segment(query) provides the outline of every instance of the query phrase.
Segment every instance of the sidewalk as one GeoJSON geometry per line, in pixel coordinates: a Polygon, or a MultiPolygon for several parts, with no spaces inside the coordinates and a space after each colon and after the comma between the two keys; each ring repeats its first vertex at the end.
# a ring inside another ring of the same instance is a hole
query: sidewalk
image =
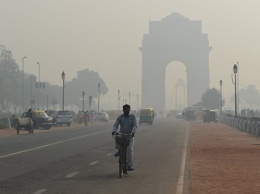
{"type": "Polygon", "coordinates": [[[255,194],[260,193],[260,138],[245,132],[242,132],[237,129],[221,123],[213,123],[203,124],[205,123],[195,121],[190,123],[190,162],[191,188],[191,194],[207,194],[211,193],[218,194],[227,194],[225,193],[234,194],[255,194]]]}
{"type": "MultiPolygon", "coordinates": [[[[16,129],[12,128],[8,129],[10,128],[5,128],[7,129],[0,129],[0,137],[12,135],[16,135],[16,129]]],[[[24,132],[27,132],[23,130],[23,132],[22,131],[21,129],[22,134],[24,132]]]]}

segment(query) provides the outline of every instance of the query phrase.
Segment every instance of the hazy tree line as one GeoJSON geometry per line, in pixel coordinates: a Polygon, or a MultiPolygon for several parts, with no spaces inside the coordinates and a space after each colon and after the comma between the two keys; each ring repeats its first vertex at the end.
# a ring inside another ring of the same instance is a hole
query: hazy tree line
{"type": "MultiPolygon", "coordinates": [[[[239,96],[239,102],[241,106],[242,109],[248,108],[251,109],[255,109],[253,110],[259,109],[260,102],[260,98],[259,91],[257,90],[255,85],[248,85],[247,88],[239,90],[237,96],[239,96]]],[[[222,98],[222,101],[221,98],[221,92],[215,88],[211,88],[213,89],[207,89],[205,93],[202,96],[200,104],[201,105],[205,108],[208,109],[220,109],[221,107],[221,102],[223,108],[225,104],[225,99],[222,98]]],[[[233,103],[234,103],[235,99],[235,95],[232,95],[232,96],[229,101],[233,103]]]]}
{"type": "MultiPolygon", "coordinates": [[[[38,88],[36,87],[37,79],[35,75],[24,72],[24,75],[16,62],[13,58],[11,51],[0,45],[0,110],[4,112],[8,112],[13,109],[15,113],[21,112],[22,100],[22,82],[23,84],[24,95],[23,105],[25,110],[31,107],[38,108],[38,95],[39,97],[39,108],[46,110],[48,106],[48,108],[53,110],[53,109],[62,107],[62,99],[63,95],[62,91],[63,87],[56,85],[51,85],[48,80],[44,81],[45,87],[42,86],[38,88]]],[[[89,108],[89,96],[93,97],[92,105],[92,109],[95,109],[97,106],[98,88],[98,82],[100,85],[100,95],[105,95],[108,91],[106,84],[97,72],[91,71],[87,68],[77,72],[77,77],[73,78],[71,81],[65,80],[65,101],[64,105],[66,109],[70,109],[73,107],[77,107],[80,111],[83,107],[82,96],[82,91],[86,92],[85,99],[85,109],[89,108]]],[[[62,76],[60,75],[52,75],[50,70],[50,76],[62,76]]]]}
{"type": "MultiPolygon", "coordinates": [[[[48,80],[44,81],[46,87],[36,88],[37,78],[35,75],[24,72],[23,80],[22,78],[23,72],[13,58],[11,51],[6,49],[4,45],[0,45],[0,110],[6,112],[7,112],[13,109],[15,113],[20,113],[22,104],[22,79],[23,81],[24,97],[23,104],[25,110],[31,107],[34,108],[38,108],[38,96],[39,98],[39,107],[42,109],[60,109],[62,105],[62,86],[55,85],[51,85],[48,80]]],[[[65,108],[71,110],[73,106],[81,110],[83,106],[82,97],[82,91],[86,92],[85,101],[85,109],[89,109],[89,96],[93,96],[92,109],[97,109],[98,87],[98,83],[100,83],[100,95],[105,95],[108,91],[106,84],[97,72],[91,71],[88,69],[77,71],[77,76],[70,81],[66,80],[65,83],[65,108]]],[[[254,85],[249,85],[246,89],[242,89],[238,92],[239,96],[239,103],[244,107],[259,109],[260,97],[259,92],[254,85]]],[[[223,108],[225,104],[225,99],[221,98],[221,92],[215,88],[207,90],[202,96],[201,101],[199,104],[208,109],[220,109],[222,103],[223,108]]],[[[229,101],[234,102],[234,94],[229,101]]],[[[62,76],[60,75],[52,75],[55,76],[62,76]]]]}
{"type": "Polygon", "coordinates": [[[221,107],[221,102],[223,107],[225,103],[226,102],[222,99],[221,101],[221,95],[220,91],[219,91],[215,88],[211,88],[213,89],[207,89],[203,95],[202,96],[201,100],[201,104],[204,108],[209,109],[220,109],[221,107]]]}

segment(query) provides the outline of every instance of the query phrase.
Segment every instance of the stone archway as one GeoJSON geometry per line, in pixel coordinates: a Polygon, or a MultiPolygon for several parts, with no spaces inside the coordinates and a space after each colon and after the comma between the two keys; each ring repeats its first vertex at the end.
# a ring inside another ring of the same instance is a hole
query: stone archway
{"type": "Polygon", "coordinates": [[[175,86],[176,87],[175,90],[176,88],[175,96],[176,94],[175,99],[175,109],[177,110],[181,110],[178,108],[182,107],[182,109],[185,105],[185,100],[182,104],[181,101],[180,99],[178,99],[179,88],[182,89],[183,94],[184,98],[186,98],[185,95],[185,84],[183,80],[182,79],[178,79],[175,86]]]}
{"type": "Polygon", "coordinates": [[[172,14],[164,18],[160,21],[149,21],[149,34],[145,34],[143,37],[142,46],[140,49],[142,53],[142,107],[150,107],[154,108],[158,111],[161,110],[165,110],[165,69],[168,64],[173,61],[179,61],[186,65],[187,73],[187,105],[190,106],[200,101],[202,95],[209,87],[209,53],[212,47],[209,47],[209,43],[207,35],[202,33],[202,28],[201,21],[191,21],[178,13],[172,13],[172,14]]]}

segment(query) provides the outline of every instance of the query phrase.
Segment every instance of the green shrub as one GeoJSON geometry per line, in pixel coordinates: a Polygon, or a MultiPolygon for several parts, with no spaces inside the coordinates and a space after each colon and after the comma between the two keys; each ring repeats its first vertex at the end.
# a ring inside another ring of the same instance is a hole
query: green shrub
{"type": "Polygon", "coordinates": [[[0,129],[4,129],[8,127],[8,123],[3,120],[0,120],[0,129]]]}

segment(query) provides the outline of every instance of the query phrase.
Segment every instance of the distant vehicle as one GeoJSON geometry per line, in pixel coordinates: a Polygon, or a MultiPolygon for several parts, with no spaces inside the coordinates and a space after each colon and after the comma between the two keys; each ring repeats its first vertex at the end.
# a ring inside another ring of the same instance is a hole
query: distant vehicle
{"type": "Polygon", "coordinates": [[[52,111],[48,113],[49,116],[53,118],[53,123],[55,126],[56,122],[55,122],[57,117],[58,111],[52,111]]]}
{"type": "Polygon", "coordinates": [[[182,113],[177,113],[176,116],[177,119],[182,119],[183,117],[182,118],[182,113]]]}
{"type": "Polygon", "coordinates": [[[195,110],[188,108],[187,108],[183,110],[183,119],[184,119],[188,121],[195,120],[196,118],[195,110]]]}
{"type": "Polygon", "coordinates": [[[216,124],[217,120],[217,112],[214,110],[203,110],[203,121],[204,123],[215,122],[216,124]]]}
{"type": "Polygon", "coordinates": [[[60,126],[64,124],[68,126],[70,126],[73,120],[73,116],[71,112],[68,110],[61,110],[59,111],[53,111],[53,113],[51,114],[54,119],[53,123],[54,121],[54,125],[55,124],[60,126]]]}
{"type": "Polygon", "coordinates": [[[53,118],[49,116],[48,116],[46,112],[42,110],[33,110],[32,112],[34,124],[34,127],[37,129],[41,127],[45,128],[46,129],[50,129],[53,125],[53,118]]]}
{"type": "Polygon", "coordinates": [[[223,115],[228,116],[234,116],[235,115],[235,111],[233,110],[225,109],[227,110],[223,110],[222,113],[223,115]]]}
{"type": "Polygon", "coordinates": [[[41,110],[32,110],[32,118],[28,116],[28,112],[24,112],[21,117],[18,117],[16,121],[16,124],[17,134],[19,134],[19,130],[22,128],[29,129],[37,129],[41,127],[45,128],[46,129],[50,129],[53,125],[53,118],[48,116],[45,111],[41,110]]]}
{"type": "Polygon", "coordinates": [[[109,116],[107,112],[97,112],[99,113],[95,113],[95,120],[100,120],[102,122],[108,122],[109,118],[109,116]]]}
{"type": "Polygon", "coordinates": [[[141,125],[143,123],[147,123],[151,125],[153,124],[155,113],[153,108],[144,108],[140,110],[140,115],[139,124],[141,125]]]}
{"type": "Polygon", "coordinates": [[[175,115],[175,111],[171,110],[167,113],[167,117],[174,117],[175,115]]]}
{"type": "Polygon", "coordinates": [[[31,117],[28,116],[27,112],[24,112],[21,116],[21,117],[16,118],[15,121],[15,125],[17,132],[17,134],[18,136],[20,131],[23,127],[24,129],[29,131],[29,133],[33,133],[34,125],[33,127],[34,123],[31,117]]]}

